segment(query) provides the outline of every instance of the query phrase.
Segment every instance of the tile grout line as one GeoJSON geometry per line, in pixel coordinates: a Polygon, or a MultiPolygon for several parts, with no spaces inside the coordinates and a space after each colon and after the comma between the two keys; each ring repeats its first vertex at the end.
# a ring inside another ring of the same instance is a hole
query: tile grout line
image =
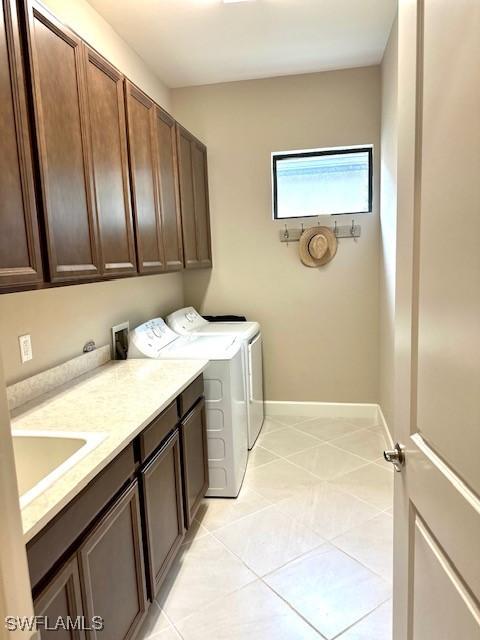
{"type": "MultiPolygon", "coordinates": [[[[227,550],[229,554],[233,556],[241,562],[246,567],[249,572],[253,574],[254,578],[248,582],[242,585],[215,597],[211,600],[203,603],[198,607],[185,616],[179,619],[177,622],[183,622],[195,615],[204,608],[209,607],[222,599],[232,595],[261,579],[256,573],[252,570],[235,554],[219,540],[214,537],[213,534],[209,534],[227,550]]],[[[173,621],[168,616],[164,610],[162,609],[171,624],[180,635],[183,639],[183,637],[173,621]]],[[[149,638],[144,639],[149,640],[149,638]]]]}
{"type": "MultiPolygon", "coordinates": [[[[307,447],[291,454],[291,456],[299,454],[321,445],[330,445],[341,451],[346,452],[359,458],[369,463],[375,463],[376,460],[381,458],[381,456],[372,460],[346,449],[335,443],[342,438],[347,437],[351,435],[358,434],[363,431],[369,431],[369,433],[374,433],[368,428],[361,428],[348,434],[346,434],[326,440],[321,440],[319,437],[300,430],[293,426],[291,427],[287,427],[304,435],[307,435],[318,440],[318,444],[307,447]]],[[[280,454],[270,449],[262,443],[258,443],[259,446],[273,454],[290,461],[287,457],[280,454]]],[[[266,435],[278,433],[278,430],[264,434],[266,435]]],[[[257,466],[263,466],[262,464],[257,466]]]]}
{"type": "MultiPolygon", "coordinates": [[[[319,549],[322,545],[318,547],[296,559],[290,561],[278,569],[272,571],[259,579],[276,595],[281,599],[301,618],[318,633],[320,634],[321,638],[325,638],[316,627],[305,618],[280,594],[263,579],[274,574],[280,569],[284,568],[289,564],[301,559],[304,556],[319,549]]],[[[392,599],[392,592],[388,597],[377,605],[371,610],[362,616],[351,625],[343,630],[337,635],[333,636],[331,640],[341,639],[341,635],[345,633],[373,613],[387,602],[392,599]]],[[[381,576],[367,567],[357,559],[353,557],[329,541],[326,541],[326,544],[330,544],[338,551],[344,554],[352,560],[361,565],[365,569],[381,579],[388,584],[386,580],[381,576]]]]}
{"type": "MultiPolygon", "coordinates": [[[[247,568],[250,571],[256,576],[256,580],[260,581],[264,585],[277,597],[283,601],[294,613],[297,616],[305,622],[317,633],[318,633],[323,640],[328,640],[318,630],[316,627],[305,618],[286,600],[279,594],[266,582],[264,578],[284,568],[289,564],[293,562],[301,559],[325,545],[326,544],[330,544],[325,540],[317,546],[310,550],[301,554],[301,555],[288,561],[262,576],[257,573],[242,560],[236,553],[231,550],[220,540],[219,540],[212,534],[214,538],[243,563],[247,568]]],[[[237,592],[255,581],[239,588],[228,594],[229,596],[237,592]]]]}
{"type": "MultiPolygon", "coordinates": [[[[354,561],[361,565],[361,566],[380,578],[392,588],[392,583],[388,580],[381,574],[369,567],[363,562],[340,547],[332,541],[328,541],[331,545],[354,561]]],[[[351,531],[357,527],[352,527],[354,528],[350,529],[344,534],[340,534],[338,537],[342,536],[351,531]]],[[[393,562],[393,552],[392,554],[392,564],[393,562]]],[[[364,522],[371,522],[369,520],[364,522]]],[[[390,597],[393,595],[391,593],[390,597]]]]}
{"type": "Polygon", "coordinates": [[[378,604],[376,607],[360,618],[354,623],[343,630],[338,635],[334,636],[331,640],[341,640],[342,635],[346,633],[352,629],[357,625],[366,619],[384,605],[392,599],[392,595],[390,597],[378,604]]]}
{"type": "MultiPolygon", "coordinates": [[[[285,461],[289,463],[314,477],[322,483],[324,483],[350,497],[355,499],[372,508],[377,510],[377,513],[368,518],[365,522],[369,521],[384,512],[391,508],[391,505],[383,509],[352,493],[342,487],[335,485],[331,481],[341,477],[350,473],[366,467],[373,464],[377,467],[384,468],[379,466],[373,461],[369,461],[363,458],[360,458],[365,461],[365,463],[356,468],[342,474],[337,475],[327,479],[323,479],[318,476],[312,472],[297,464],[286,457],[272,451],[266,447],[260,444],[260,446],[270,453],[274,454],[280,459],[285,461]]],[[[276,459],[267,462],[256,467],[252,467],[252,469],[263,467],[273,463],[277,461],[276,459]]],[[[271,504],[279,504],[285,500],[292,499],[290,498],[286,498],[271,504]]],[[[355,525],[343,533],[346,533],[359,525],[355,525]]],[[[323,444],[328,444],[328,441],[324,441],[323,444]]],[[[306,449],[301,452],[310,450],[311,449],[306,449]]],[[[343,450],[338,447],[334,447],[340,450],[343,450]]],[[[320,444],[323,443],[319,440],[320,444]]],[[[364,430],[363,428],[359,430],[364,430]]]]}
{"type": "MultiPolygon", "coordinates": [[[[310,527],[304,527],[317,535],[318,535],[325,540],[325,543],[330,544],[335,547],[338,551],[342,552],[354,561],[361,565],[362,567],[389,584],[389,581],[385,579],[385,577],[372,569],[358,559],[346,552],[338,546],[332,541],[341,536],[345,535],[362,525],[356,524],[336,536],[332,540],[326,539],[321,535],[317,533],[315,529],[311,529],[310,527]]],[[[303,470],[317,478],[323,483],[330,484],[329,481],[347,474],[354,471],[372,464],[376,464],[375,461],[369,460],[360,456],[353,454],[365,463],[349,471],[344,474],[339,474],[327,479],[323,479],[321,478],[313,472],[297,464],[288,458],[270,450],[266,447],[260,444],[259,445],[267,451],[292,464],[298,468],[303,470]]],[[[370,507],[376,509],[377,513],[366,519],[362,524],[364,524],[376,518],[380,515],[385,513],[385,511],[391,508],[390,506],[383,510],[379,509],[378,506],[374,505],[367,501],[352,494],[347,491],[342,491],[342,487],[337,487],[333,485],[329,485],[334,488],[341,491],[345,494],[356,499],[370,507]]],[[[284,567],[291,562],[297,560],[307,554],[303,554],[289,561],[265,575],[268,575],[284,567]]],[[[334,439],[331,441],[320,441],[320,444],[329,444],[340,451],[347,451],[348,453],[352,453],[344,449],[331,443],[338,439],[334,439]]],[[[363,429],[363,427],[351,433],[358,433],[361,431],[369,431],[372,433],[368,427],[363,429]]],[[[320,445],[317,445],[292,454],[293,455],[312,449],[320,445]]],[[[257,468],[276,461],[274,460],[267,463],[252,468],[257,468]]],[[[281,500],[269,506],[274,506],[279,504],[284,501],[281,500]]],[[[347,437],[351,434],[346,434],[339,437],[347,437]]],[[[320,545],[311,550],[312,552],[316,549],[323,545],[320,545]]],[[[240,520],[236,520],[228,524],[233,524],[240,520]]],[[[295,430],[295,424],[290,427],[295,430]]],[[[252,515],[260,512],[258,511],[248,515],[252,515]]],[[[300,525],[305,526],[300,521],[299,523],[300,525]]],[[[288,500],[291,498],[287,498],[284,500],[288,500]]],[[[297,424],[304,424],[303,422],[297,424]]],[[[275,431],[271,433],[277,433],[275,431]]],[[[259,510],[262,511],[263,509],[259,510]]]]}
{"type": "MultiPolygon", "coordinates": [[[[365,462],[362,465],[344,473],[333,476],[327,479],[323,479],[319,476],[294,462],[288,458],[277,453],[260,444],[261,447],[270,453],[276,455],[280,459],[285,461],[313,476],[321,482],[331,483],[330,481],[352,472],[373,464],[377,467],[384,468],[372,461],[359,457],[365,462]]],[[[344,493],[359,500],[365,504],[376,509],[380,512],[390,508],[390,506],[382,509],[375,505],[339,487],[336,487],[344,493]]],[[[257,466],[251,467],[252,469],[264,467],[277,461],[276,459],[272,460],[257,466]]],[[[314,446],[295,453],[302,453],[314,448],[319,445],[314,446]]],[[[330,444],[327,441],[323,442],[319,441],[320,444],[330,444]]],[[[336,446],[337,450],[346,451],[336,446]]]]}
{"type": "MultiPolygon", "coordinates": [[[[366,565],[361,561],[342,549],[331,540],[326,539],[314,530],[299,522],[302,527],[318,536],[323,540],[320,544],[307,551],[303,552],[299,555],[288,560],[284,563],[262,575],[259,574],[242,559],[236,552],[231,549],[220,539],[215,534],[215,532],[210,532],[214,539],[218,542],[243,563],[257,578],[263,582],[265,578],[279,571],[294,562],[299,561],[306,556],[316,551],[325,545],[330,545],[341,553],[345,555],[371,573],[377,577],[383,580],[386,584],[390,585],[389,581],[383,576],[366,565]]],[[[245,516],[216,530],[216,532],[238,522],[248,516],[245,516]]],[[[272,504],[248,515],[254,515],[263,511],[271,507],[276,505],[272,504]]],[[[355,526],[335,537],[339,537],[351,531],[361,525],[353,525],[355,526]]],[[[364,524],[384,513],[380,512],[362,523],[364,524]]]]}
{"type": "MultiPolygon", "coordinates": [[[[260,581],[264,585],[275,595],[283,601],[294,613],[298,617],[311,627],[321,638],[325,637],[287,601],[266,583],[264,578],[282,569],[289,564],[294,562],[299,561],[307,555],[316,551],[326,544],[328,544],[338,551],[344,554],[378,577],[387,582],[383,577],[340,548],[334,543],[320,535],[314,530],[298,521],[299,525],[318,536],[322,541],[320,544],[296,557],[291,559],[269,572],[263,576],[259,575],[244,562],[243,559],[225,545],[215,534],[217,532],[250,516],[255,515],[275,506],[284,501],[273,502],[264,496],[253,488],[249,488],[252,492],[268,502],[269,504],[257,510],[251,512],[219,527],[215,530],[211,530],[200,521],[195,519],[198,524],[205,529],[206,533],[199,538],[200,539],[210,536],[225,548],[228,553],[240,561],[255,578],[246,584],[216,598],[207,604],[208,607],[221,599],[229,596],[252,584],[256,581],[260,581]]],[[[323,484],[328,484],[344,493],[377,510],[379,512],[363,522],[367,522],[390,509],[391,505],[382,510],[377,506],[352,494],[347,490],[332,485],[329,480],[325,480],[284,456],[272,451],[260,443],[257,445],[276,457],[275,459],[250,468],[252,469],[266,467],[279,459],[289,463],[305,472],[323,484]]],[[[278,422],[280,428],[268,433],[274,433],[288,429],[292,429],[305,435],[311,435],[296,428],[296,425],[303,424],[318,418],[308,418],[292,425],[283,425],[278,422]]],[[[331,444],[335,448],[342,451],[348,451],[331,443],[339,438],[328,440],[321,440],[315,436],[310,436],[316,439],[319,443],[295,453],[300,453],[306,451],[323,444],[331,444]]],[[[165,611],[160,605],[157,600],[154,601],[176,633],[183,639],[183,636],[165,611]]],[[[349,627],[341,632],[336,638],[355,625],[370,615],[391,598],[391,596],[362,617],[349,627]]],[[[346,473],[365,467],[369,464],[374,464],[379,467],[374,461],[367,460],[359,456],[355,456],[366,463],[346,473]]],[[[360,427],[345,420],[347,423],[358,427],[352,434],[367,430],[371,432],[371,427],[360,427]]],[[[198,613],[199,609],[194,611],[180,620],[182,621],[198,613]]],[[[356,525],[335,537],[338,537],[347,533],[359,525],[356,525]]],[[[339,474],[329,479],[334,479],[346,474],[339,474]]],[[[191,541],[184,544],[190,544],[195,540],[195,536],[191,541]]],[[[276,508],[279,512],[283,513],[280,509],[276,508]]],[[[153,640],[155,636],[151,636],[153,640]]],[[[351,434],[344,434],[347,436],[351,434]]]]}
{"type": "MultiPolygon", "coordinates": [[[[334,485],[336,489],[350,496],[355,498],[376,509],[381,513],[390,508],[392,506],[384,507],[380,507],[377,505],[375,505],[349,491],[343,487],[334,485]]],[[[359,469],[363,469],[368,465],[365,465],[353,471],[358,471],[359,469]]],[[[342,477],[341,475],[336,478],[342,477]]],[[[369,464],[374,464],[373,462],[369,464]]],[[[378,465],[376,465],[378,469],[378,465]]],[[[346,475],[348,474],[343,474],[346,475]]]]}
{"type": "MultiPolygon", "coordinates": [[[[377,510],[377,513],[368,518],[363,522],[368,522],[392,507],[390,505],[384,509],[379,508],[378,506],[371,503],[364,499],[359,497],[345,489],[330,482],[330,481],[357,470],[364,468],[369,465],[375,464],[377,467],[384,468],[374,462],[376,461],[371,461],[361,457],[362,456],[356,456],[362,460],[366,463],[359,466],[343,474],[339,474],[327,479],[323,479],[314,473],[297,464],[288,458],[277,453],[269,449],[261,444],[258,445],[273,455],[279,456],[277,457],[291,464],[305,472],[313,476],[317,479],[322,483],[328,484],[333,488],[340,491],[346,495],[352,497],[366,505],[372,508],[377,510]]],[[[358,433],[366,430],[370,431],[371,427],[361,427],[356,431],[351,433],[358,433]]],[[[263,467],[276,461],[276,459],[260,465],[256,467],[252,467],[253,469],[263,467]]],[[[343,535],[349,532],[357,526],[360,525],[355,525],[338,535],[343,535]]],[[[331,441],[319,441],[320,444],[329,444],[337,439],[335,438],[331,441]]],[[[320,445],[313,446],[296,453],[299,453],[310,450],[310,449],[320,445]]],[[[342,451],[347,451],[333,444],[332,444],[335,448],[342,451]]],[[[283,499],[271,504],[277,505],[283,502],[283,499]]],[[[295,425],[290,426],[285,428],[291,428],[295,430],[295,425]]],[[[285,500],[292,499],[290,498],[285,498],[285,500]]],[[[313,528],[313,532],[316,533],[316,532],[313,528]]],[[[303,423],[295,423],[298,424],[304,424],[303,423]]],[[[343,435],[339,437],[344,437],[343,435]]],[[[291,455],[296,455],[295,453],[291,455]]],[[[356,455],[355,453],[351,455],[356,455]]],[[[316,418],[311,419],[315,420],[316,418]]],[[[261,495],[264,497],[262,494],[258,494],[261,495]]],[[[348,436],[349,434],[345,434],[348,436]]],[[[329,542],[329,540],[326,541],[329,542]]]]}
{"type": "Polygon", "coordinates": [[[327,640],[327,638],[306,618],[296,609],[295,609],[291,603],[286,600],[283,596],[276,592],[269,584],[265,582],[265,580],[261,578],[262,584],[266,586],[273,595],[277,597],[289,607],[295,615],[302,620],[311,628],[317,633],[322,640],[327,640]]]}
{"type": "Polygon", "coordinates": [[[169,626],[166,627],[145,637],[140,640],[155,640],[159,639],[162,633],[169,628],[173,628],[175,632],[179,635],[179,637],[183,640],[183,637],[178,630],[175,625],[166,612],[160,605],[156,599],[154,596],[151,606],[157,606],[161,614],[163,614],[167,620],[169,626]]]}
{"type": "MultiPolygon", "coordinates": [[[[194,517],[194,521],[198,523],[204,528],[206,529],[208,535],[209,533],[213,534],[215,530],[216,531],[224,528],[225,527],[238,522],[250,516],[260,512],[270,507],[274,506],[275,503],[272,502],[254,489],[248,487],[248,490],[254,493],[259,497],[268,502],[268,504],[256,510],[249,513],[243,515],[227,523],[222,525],[216,529],[209,529],[208,526],[201,521],[194,517]]],[[[209,498],[214,500],[217,498],[209,498]]],[[[182,544],[189,544],[189,542],[185,542],[187,543],[182,544]]]]}
{"type": "Polygon", "coordinates": [[[208,532],[216,538],[215,533],[228,527],[238,523],[244,520],[249,517],[263,512],[270,508],[275,506],[274,502],[264,506],[255,511],[244,515],[228,523],[224,524],[217,528],[213,530],[209,529],[204,525],[208,532]]]}
{"type": "Polygon", "coordinates": [[[271,574],[278,570],[283,568],[290,563],[301,558],[318,549],[324,545],[328,543],[328,541],[314,531],[310,531],[319,537],[323,541],[308,551],[302,553],[298,556],[287,561],[278,567],[264,574],[264,576],[260,575],[253,569],[235,552],[228,547],[223,541],[219,539],[212,533],[211,535],[223,546],[233,555],[241,561],[249,571],[253,573],[256,577],[258,579],[263,581],[263,577],[271,574]]]}
{"type": "MultiPolygon", "coordinates": [[[[343,554],[358,564],[391,587],[391,584],[381,575],[339,547],[334,542],[325,539],[322,543],[308,551],[305,552],[296,557],[289,560],[263,575],[259,575],[257,572],[244,562],[242,558],[229,548],[213,534],[214,538],[232,554],[236,557],[255,575],[257,580],[261,581],[272,593],[281,599],[292,611],[312,628],[322,639],[325,638],[313,624],[298,611],[294,607],[294,606],[265,581],[266,578],[285,568],[289,565],[300,561],[310,554],[315,552],[325,545],[329,545],[335,548],[339,552],[343,554]]],[[[339,638],[344,633],[367,617],[392,598],[392,591],[389,596],[370,611],[356,621],[350,626],[344,629],[336,636],[332,640],[339,638]]],[[[239,591],[252,583],[247,584],[231,592],[226,595],[231,595],[239,591]]]]}

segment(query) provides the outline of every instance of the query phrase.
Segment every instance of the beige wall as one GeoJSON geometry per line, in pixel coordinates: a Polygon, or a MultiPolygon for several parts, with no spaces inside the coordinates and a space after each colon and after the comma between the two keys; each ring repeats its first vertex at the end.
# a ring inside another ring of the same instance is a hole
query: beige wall
{"type": "MultiPolygon", "coordinates": [[[[299,262],[296,242],[287,247],[277,239],[281,223],[271,221],[270,155],[271,151],[373,143],[377,161],[380,150],[380,67],[370,67],[351,70],[171,90],[174,115],[208,144],[214,269],[210,272],[189,273],[185,277],[185,300],[210,313],[234,312],[261,321],[264,333],[266,398],[271,400],[342,401],[378,401],[378,318],[379,222],[378,161],[375,170],[375,214],[355,217],[362,226],[362,237],[359,241],[341,240],[336,259],[323,269],[308,269],[299,262]]],[[[338,221],[349,225],[351,217],[338,221]]]]}
{"type": "MultiPolygon", "coordinates": [[[[93,338],[99,346],[110,342],[110,326],[128,319],[132,326],[158,314],[163,315],[183,304],[183,287],[181,274],[162,275],[58,288],[48,290],[17,293],[0,296],[0,345],[3,349],[6,383],[12,383],[81,353],[84,343],[93,338]],[[19,354],[18,336],[24,333],[31,333],[34,359],[30,362],[21,366],[19,354]]],[[[170,107],[169,91],[163,84],[148,68],[138,56],[84,0],[46,0],[46,4],[58,18],[73,28],[143,89],[164,106],[170,107]]]]}
{"type": "Polygon", "coordinates": [[[395,280],[397,204],[397,138],[398,52],[397,21],[394,21],[382,64],[382,118],[381,141],[381,216],[380,275],[380,328],[379,335],[380,341],[379,390],[380,404],[391,432],[393,432],[394,353],[395,280]]]}
{"type": "Polygon", "coordinates": [[[98,346],[110,343],[110,328],[116,324],[129,320],[131,328],[152,317],[165,315],[183,304],[182,274],[176,273],[80,285],[27,292],[0,295],[0,332],[7,385],[62,362],[81,353],[84,345],[90,339],[95,340],[98,346]],[[32,336],[33,360],[22,365],[20,359],[18,336],[29,332],[32,336]]]}

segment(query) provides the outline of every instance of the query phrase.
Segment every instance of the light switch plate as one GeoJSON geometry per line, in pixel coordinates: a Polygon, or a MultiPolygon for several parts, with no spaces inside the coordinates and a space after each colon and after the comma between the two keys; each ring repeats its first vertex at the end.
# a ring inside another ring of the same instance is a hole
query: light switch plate
{"type": "Polygon", "coordinates": [[[21,359],[21,363],[25,363],[33,359],[32,347],[30,334],[26,334],[18,337],[19,342],[21,359]]]}

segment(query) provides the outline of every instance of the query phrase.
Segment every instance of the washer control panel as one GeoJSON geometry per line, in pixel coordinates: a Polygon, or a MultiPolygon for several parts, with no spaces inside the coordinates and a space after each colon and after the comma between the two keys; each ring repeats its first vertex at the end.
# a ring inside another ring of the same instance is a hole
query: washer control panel
{"type": "Polygon", "coordinates": [[[160,351],[175,340],[180,337],[168,327],[162,318],[155,318],[139,326],[131,333],[130,340],[142,354],[148,357],[154,358],[158,357],[160,351]]]}
{"type": "Polygon", "coordinates": [[[184,334],[196,330],[209,324],[193,307],[188,307],[179,310],[169,315],[167,319],[168,324],[172,329],[178,333],[184,334]]]}

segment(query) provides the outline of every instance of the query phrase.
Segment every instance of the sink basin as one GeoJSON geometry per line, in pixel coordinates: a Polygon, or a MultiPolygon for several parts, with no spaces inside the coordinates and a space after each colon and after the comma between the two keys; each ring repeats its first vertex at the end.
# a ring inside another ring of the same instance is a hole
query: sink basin
{"type": "Polygon", "coordinates": [[[37,497],[90,452],[105,438],[107,434],[77,432],[27,431],[13,431],[13,444],[21,508],[25,506],[37,497]]]}

